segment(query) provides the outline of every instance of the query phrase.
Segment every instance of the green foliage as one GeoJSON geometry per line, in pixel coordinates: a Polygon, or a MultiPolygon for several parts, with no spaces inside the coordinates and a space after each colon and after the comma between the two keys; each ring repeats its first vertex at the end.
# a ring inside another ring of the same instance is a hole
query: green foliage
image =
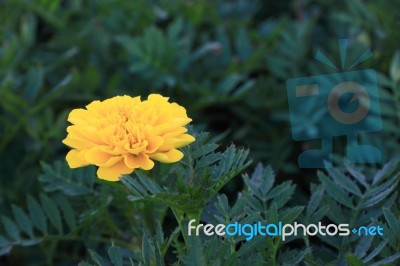
{"type": "MultiPolygon", "coordinates": [[[[108,250],[109,261],[114,265],[116,266],[120,266],[124,265],[123,262],[123,257],[121,253],[120,248],[114,245],[112,245],[108,250]]],[[[87,262],[82,262],[78,264],[81,266],[91,266],[95,265],[100,266],[107,265],[106,260],[95,251],[93,250],[89,250],[90,255],[92,260],[94,264],[91,264],[87,262]]],[[[130,259],[130,264],[128,265],[134,265],[132,259],[130,259]]]]}
{"type": "Polygon", "coordinates": [[[339,263],[344,259],[350,265],[378,265],[397,261],[400,257],[400,253],[395,252],[398,248],[399,220],[388,210],[393,206],[396,194],[384,193],[382,197],[376,190],[385,191],[385,187],[392,185],[398,188],[398,179],[399,161],[392,161],[370,178],[366,179],[360,171],[352,166],[346,164],[346,173],[351,173],[351,178],[343,172],[334,170],[328,170],[329,177],[320,172],[321,185],[312,187],[313,192],[306,209],[301,206],[293,206],[287,205],[295,188],[288,181],[274,187],[274,174],[271,168],[258,165],[251,177],[244,174],[243,178],[247,188],[231,207],[225,195],[219,196],[214,202],[205,209],[201,219],[207,223],[220,223],[225,224],[235,222],[252,224],[261,221],[267,223],[276,223],[280,221],[291,223],[300,219],[307,223],[317,223],[325,218],[337,224],[350,222],[350,228],[357,226],[378,224],[383,225],[382,221],[387,221],[384,230],[385,234],[391,234],[389,247],[388,241],[378,236],[344,237],[327,237],[317,236],[326,244],[322,245],[306,236],[293,236],[283,242],[280,237],[270,238],[256,237],[250,241],[244,242],[246,236],[224,237],[188,238],[187,255],[182,259],[182,264],[206,265],[217,263],[233,265],[246,265],[252,263],[258,265],[294,265],[304,261],[308,263],[321,265],[332,257],[332,263],[339,263]],[[297,239],[302,239],[307,247],[303,250],[290,248],[290,243],[297,239]],[[337,248],[337,254],[336,260],[326,247],[337,248]],[[347,196],[349,202],[341,200],[339,196],[347,196]],[[382,198],[386,199],[382,204],[380,200],[371,200],[371,198],[382,198]]]}
{"type": "Polygon", "coordinates": [[[28,246],[35,245],[47,239],[61,235],[68,235],[63,231],[71,232],[76,228],[77,218],[70,204],[65,197],[50,198],[44,194],[41,194],[39,201],[31,196],[27,195],[27,212],[18,206],[12,205],[13,219],[12,217],[2,216],[3,227],[5,234],[1,238],[1,256],[9,252],[13,246],[28,246]]]}
{"type": "Polygon", "coordinates": [[[120,36],[115,39],[127,50],[128,55],[132,58],[132,62],[129,66],[129,71],[140,74],[147,79],[153,79],[154,85],[159,86],[165,85],[170,86],[175,86],[177,81],[174,79],[179,78],[187,71],[192,60],[190,50],[190,40],[187,35],[184,39],[182,33],[184,24],[181,19],[171,24],[164,33],[159,29],[152,27],[146,29],[142,36],[135,39],[129,36],[120,36]]]}
{"type": "MultiPolygon", "coordinates": [[[[41,194],[38,200],[30,196],[27,197],[27,211],[15,205],[11,207],[13,216],[2,216],[3,232],[0,241],[2,254],[6,254],[14,247],[69,240],[79,241],[86,235],[88,241],[100,243],[112,241],[123,247],[110,246],[107,259],[90,248],[89,253],[94,265],[106,265],[108,261],[116,265],[165,265],[171,252],[176,254],[175,264],[206,265],[216,263],[234,265],[290,265],[302,263],[320,264],[324,262],[339,263],[344,260],[350,265],[359,265],[363,263],[376,264],[395,262],[400,258],[399,247],[400,220],[395,215],[398,211],[397,198],[400,164],[398,160],[392,160],[373,175],[366,175],[359,169],[347,163],[344,171],[334,168],[318,174],[320,184],[311,186],[312,195],[306,206],[297,205],[293,199],[295,187],[290,180],[276,184],[275,174],[271,167],[263,167],[259,164],[251,175],[243,174],[245,187],[232,205],[225,194],[220,194],[223,187],[248,166],[247,151],[230,146],[223,152],[218,152],[218,145],[204,133],[192,132],[198,141],[183,149],[185,156],[179,163],[171,165],[160,165],[148,172],[135,171],[135,177],[125,176],[117,186],[89,179],[94,173],[92,168],[73,170],[68,169],[64,163],[57,162],[51,166],[43,163],[43,173],[39,178],[47,192],[63,192],[53,196],[41,194]],[[187,235],[186,222],[191,219],[211,224],[220,223],[225,224],[237,222],[242,224],[271,223],[293,223],[298,220],[308,224],[326,220],[335,223],[349,223],[351,228],[363,225],[382,225],[389,238],[364,237],[317,236],[323,244],[308,236],[292,235],[283,241],[281,237],[257,236],[247,242],[245,235],[219,237],[215,235],[195,237],[187,235]],[[152,213],[151,217],[157,217],[150,227],[139,230],[120,231],[125,224],[107,226],[98,234],[85,232],[90,228],[94,230],[103,223],[92,223],[100,217],[115,216],[107,221],[115,224],[117,216],[129,215],[133,207],[139,213],[152,213]],[[166,218],[170,208],[179,226],[166,237],[161,223],[166,218]],[[142,241],[133,241],[123,236],[122,232],[138,236],[142,241]],[[304,242],[304,248],[292,248],[294,243],[304,242]],[[77,200],[85,198],[86,204],[77,205],[77,200]],[[103,234],[110,235],[110,240],[104,239],[103,234]],[[119,209],[117,213],[111,214],[111,209],[119,209]]],[[[80,265],[91,265],[85,261],[80,265]]]]}
{"type": "MultiPolygon", "coordinates": [[[[309,209],[315,209],[312,202],[317,200],[320,201],[319,208],[329,210],[325,212],[325,216],[336,224],[345,223],[349,223],[350,229],[365,225],[382,225],[381,221],[389,221],[390,212],[390,208],[397,208],[399,173],[399,160],[392,160],[373,175],[366,175],[357,168],[345,162],[345,170],[331,169],[327,170],[328,176],[321,172],[317,173],[322,186],[315,188],[309,203],[309,209]]],[[[368,263],[379,258],[384,261],[376,261],[376,266],[386,262],[394,262],[399,258],[400,253],[396,253],[398,246],[388,246],[387,242],[391,234],[398,234],[393,231],[384,229],[384,237],[377,239],[378,237],[345,238],[335,237],[328,237],[318,236],[322,241],[338,250],[339,255],[344,249],[347,253],[355,247],[355,254],[349,253],[343,254],[350,265],[356,265],[368,263]],[[392,254],[391,258],[386,254],[392,254]]],[[[310,218],[311,210],[306,215],[310,218]]],[[[320,256],[324,256],[321,250],[320,256]]],[[[310,221],[315,219],[309,218],[310,221]]]]}
{"type": "Polygon", "coordinates": [[[47,192],[55,192],[59,191],[69,196],[81,196],[90,193],[98,193],[94,188],[96,175],[95,171],[95,167],[89,167],[78,169],[74,171],[69,171],[69,168],[66,162],[56,161],[53,166],[51,166],[45,163],[42,163],[42,167],[43,173],[39,176],[39,180],[43,185],[43,190],[47,192]]]}

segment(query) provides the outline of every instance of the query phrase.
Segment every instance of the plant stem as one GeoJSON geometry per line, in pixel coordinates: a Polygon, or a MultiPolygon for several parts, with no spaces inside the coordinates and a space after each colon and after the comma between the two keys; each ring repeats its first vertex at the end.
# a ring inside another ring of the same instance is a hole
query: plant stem
{"type": "Polygon", "coordinates": [[[280,241],[280,236],[278,239],[278,237],[271,243],[273,244],[272,247],[273,245],[271,260],[272,258],[272,263],[271,265],[275,266],[276,264],[277,250],[278,252],[280,241]],[[275,246],[275,241],[277,242],[275,246]]]}
{"type": "Polygon", "coordinates": [[[179,227],[182,235],[184,239],[186,246],[188,246],[189,242],[185,231],[182,223],[183,221],[183,215],[179,215],[181,214],[173,207],[171,207],[171,209],[174,215],[176,220],[177,220],[178,224],[179,227]]]}

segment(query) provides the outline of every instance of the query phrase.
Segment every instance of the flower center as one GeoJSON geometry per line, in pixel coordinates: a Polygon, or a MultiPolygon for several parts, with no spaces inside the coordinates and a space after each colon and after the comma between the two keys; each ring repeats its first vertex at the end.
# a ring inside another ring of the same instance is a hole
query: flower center
{"type": "Polygon", "coordinates": [[[135,112],[122,108],[115,112],[109,112],[106,118],[105,124],[112,125],[116,128],[113,133],[109,139],[112,146],[121,148],[127,151],[132,153],[136,153],[141,151],[147,147],[147,141],[145,141],[145,137],[143,127],[145,126],[141,123],[138,123],[138,119],[134,117],[135,112]]]}

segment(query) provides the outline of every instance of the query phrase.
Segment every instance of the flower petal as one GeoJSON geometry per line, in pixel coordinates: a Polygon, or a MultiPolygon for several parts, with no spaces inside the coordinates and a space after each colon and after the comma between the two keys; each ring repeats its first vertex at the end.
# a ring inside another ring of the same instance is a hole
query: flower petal
{"type": "Polygon", "coordinates": [[[88,165],[90,163],[87,163],[87,162],[82,155],[82,152],[76,150],[72,150],[70,151],[69,151],[66,157],[66,160],[70,168],[76,168],[88,165]]]}
{"type": "Polygon", "coordinates": [[[175,148],[179,148],[189,144],[195,141],[195,138],[192,136],[188,134],[185,134],[181,135],[178,139],[180,140],[176,142],[178,143],[175,143],[175,148]]]}
{"type": "Polygon", "coordinates": [[[171,163],[179,161],[183,157],[183,153],[176,149],[172,149],[167,152],[161,152],[150,155],[150,158],[165,163],[171,163]]]}
{"type": "Polygon", "coordinates": [[[120,161],[113,165],[109,167],[106,167],[100,166],[97,172],[98,177],[101,179],[109,181],[119,181],[122,175],[132,173],[134,169],[128,168],[124,162],[124,160],[120,160],[120,161]]]}
{"type": "Polygon", "coordinates": [[[85,154],[85,158],[88,163],[96,165],[96,166],[109,167],[115,164],[122,159],[121,158],[120,156],[114,156],[101,150],[101,147],[94,147],[86,152],[85,154]]]}
{"type": "Polygon", "coordinates": [[[67,127],[67,132],[72,136],[79,139],[84,139],[91,142],[98,144],[102,144],[103,142],[99,136],[98,132],[97,132],[96,128],[95,128],[91,126],[76,126],[75,125],[67,127]]]}
{"type": "Polygon", "coordinates": [[[124,161],[127,166],[131,168],[140,168],[145,170],[149,170],[153,168],[154,166],[154,162],[151,160],[150,160],[148,155],[142,153],[137,156],[133,155],[134,154],[129,154],[125,156],[124,157],[124,161]]]}
{"type": "Polygon", "coordinates": [[[68,135],[62,142],[67,145],[74,149],[81,150],[90,148],[94,146],[95,144],[87,140],[76,138],[70,135],[68,135]]]}
{"type": "Polygon", "coordinates": [[[182,134],[182,135],[176,138],[166,138],[164,141],[163,145],[160,146],[159,149],[161,151],[169,150],[173,148],[179,148],[195,141],[195,139],[193,136],[186,134],[182,134]]]}
{"type": "Polygon", "coordinates": [[[152,153],[156,151],[163,143],[165,139],[159,136],[154,136],[156,137],[148,137],[148,143],[146,149],[146,150],[148,153],[152,153]]]}

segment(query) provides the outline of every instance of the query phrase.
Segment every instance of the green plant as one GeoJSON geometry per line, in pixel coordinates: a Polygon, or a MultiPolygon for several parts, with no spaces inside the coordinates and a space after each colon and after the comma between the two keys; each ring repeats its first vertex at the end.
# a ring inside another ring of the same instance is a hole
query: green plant
{"type": "Polygon", "coordinates": [[[344,171],[333,169],[318,173],[320,184],[311,186],[312,195],[305,206],[297,205],[293,199],[296,186],[289,181],[275,185],[275,172],[269,167],[257,166],[251,176],[243,175],[245,187],[231,205],[225,195],[221,193],[221,189],[248,166],[247,151],[230,146],[223,152],[217,152],[218,147],[207,133],[193,134],[198,141],[182,149],[186,157],[175,165],[160,165],[148,172],[135,171],[133,175],[123,177],[120,184],[94,180],[94,168],[71,170],[59,162],[52,166],[43,163],[43,173],[39,179],[48,193],[60,192],[52,196],[40,195],[40,202],[30,196],[27,197],[27,212],[18,206],[12,205],[13,216],[1,216],[4,228],[0,243],[2,254],[10,252],[11,248],[38,245],[45,247],[47,262],[51,264],[65,241],[82,241],[99,244],[114,243],[108,252],[110,257],[106,259],[94,251],[89,251],[94,264],[103,265],[108,260],[117,265],[130,262],[134,265],[163,265],[171,263],[205,265],[216,263],[234,265],[252,264],[263,265],[323,264],[330,262],[340,263],[345,261],[351,265],[392,262],[400,258],[398,237],[400,221],[392,212],[398,212],[397,192],[399,185],[399,161],[392,161],[371,177],[365,175],[358,169],[346,163],[344,171]],[[350,227],[382,223],[386,234],[392,236],[385,240],[378,237],[362,237],[318,236],[319,240],[302,235],[292,236],[283,241],[280,236],[270,237],[256,236],[247,242],[244,235],[232,237],[187,236],[187,222],[193,218],[198,222],[227,224],[233,222],[254,224],[258,222],[269,223],[302,221],[306,224],[320,222],[349,223],[350,227]],[[177,226],[171,233],[164,232],[163,225],[170,215],[170,209],[177,226]],[[305,249],[294,248],[294,243],[302,243],[305,249]],[[133,218],[132,212],[137,212],[138,218],[133,218]],[[128,229],[127,224],[135,227],[128,229]]]}

